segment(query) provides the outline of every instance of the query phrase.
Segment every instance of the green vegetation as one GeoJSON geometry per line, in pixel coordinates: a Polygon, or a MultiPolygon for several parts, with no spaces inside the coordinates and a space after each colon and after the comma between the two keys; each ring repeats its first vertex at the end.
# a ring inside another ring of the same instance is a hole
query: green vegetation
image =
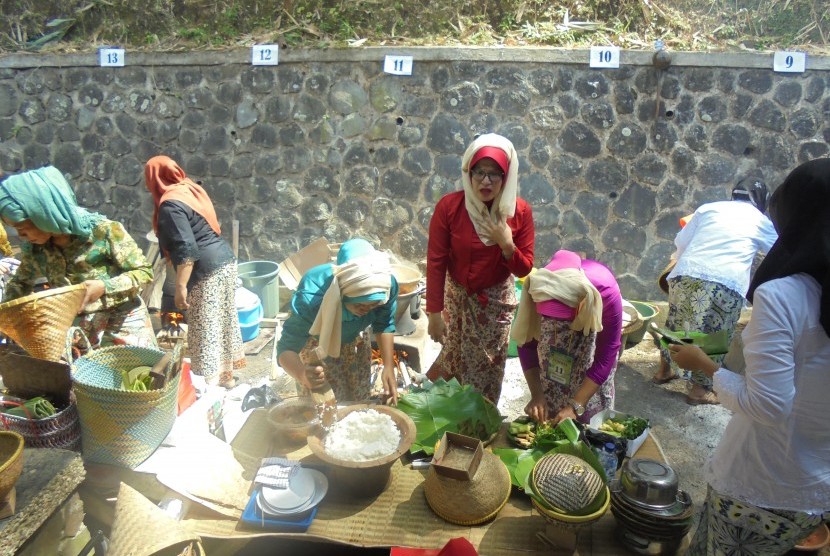
{"type": "Polygon", "coordinates": [[[6,23],[0,30],[0,50],[84,50],[110,44],[132,48],[173,49],[215,48],[275,42],[287,47],[323,47],[355,45],[495,45],[514,46],[537,45],[576,47],[611,43],[629,49],[652,49],[657,39],[673,50],[796,49],[827,53],[830,42],[830,4],[825,0],[571,0],[556,2],[544,0],[480,0],[476,2],[451,2],[442,0],[143,0],[5,0],[0,5],[0,19],[6,23]]]}

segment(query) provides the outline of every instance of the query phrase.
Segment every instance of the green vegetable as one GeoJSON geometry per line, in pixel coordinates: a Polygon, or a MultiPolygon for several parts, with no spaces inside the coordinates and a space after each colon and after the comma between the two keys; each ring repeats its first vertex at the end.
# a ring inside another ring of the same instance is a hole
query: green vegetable
{"type": "Polygon", "coordinates": [[[397,408],[411,417],[416,425],[416,437],[410,449],[412,453],[422,451],[428,455],[433,454],[435,445],[441,438],[445,432],[454,432],[484,440],[488,439],[499,430],[503,419],[495,406],[469,385],[461,385],[455,378],[448,381],[439,378],[435,383],[425,388],[414,389],[399,398],[397,408]]]}
{"type": "Polygon", "coordinates": [[[637,439],[649,425],[648,420],[638,417],[629,416],[631,417],[616,417],[605,420],[599,428],[602,431],[615,436],[620,436],[629,440],[637,439]]]}

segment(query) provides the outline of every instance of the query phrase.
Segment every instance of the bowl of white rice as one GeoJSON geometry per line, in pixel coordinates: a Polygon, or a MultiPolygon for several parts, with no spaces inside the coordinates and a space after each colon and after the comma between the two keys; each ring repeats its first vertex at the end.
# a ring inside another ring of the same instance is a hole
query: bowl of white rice
{"type": "Polygon", "coordinates": [[[338,408],[338,422],[327,431],[322,430],[308,437],[308,444],[313,454],[330,467],[329,477],[333,488],[345,490],[355,496],[373,496],[385,490],[389,483],[393,464],[410,449],[416,433],[415,424],[409,416],[397,409],[389,406],[362,404],[338,408]]]}

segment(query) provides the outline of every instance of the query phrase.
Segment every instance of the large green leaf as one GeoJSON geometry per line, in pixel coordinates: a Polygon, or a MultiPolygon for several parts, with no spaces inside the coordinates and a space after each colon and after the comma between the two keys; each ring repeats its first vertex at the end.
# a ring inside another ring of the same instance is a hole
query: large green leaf
{"type": "Polygon", "coordinates": [[[412,453],[422,451],[428,455],[433,455],[435,445],[441,438],[445,432],[454,432],[485,440],[489,438],[499,430],[503,419],[497,408],[469,385],[462,385],[454,378],[449,381],[439,379],[428,388],[416,389],[399,397],[397,408],[411,417],[416,426],[416,436],[411,448],[412,453]]]}

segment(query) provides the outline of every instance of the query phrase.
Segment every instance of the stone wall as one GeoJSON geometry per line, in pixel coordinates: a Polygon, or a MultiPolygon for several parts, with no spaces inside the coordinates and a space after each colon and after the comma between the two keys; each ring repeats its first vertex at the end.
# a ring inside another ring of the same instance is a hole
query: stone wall
{"type": "Polygon", "coordinates": [[[593,70],[587,66],[587,52],[550,49],[412,49],[281,51],[279,67],[250,66],[250,51],[170,54],[128,53],[126,68],[97,68],[94,55],[0,56],[0,167],[8,173],[52,163],[63,171],[75,187],[80,204],[123,222],[138,239],[150,229],[151,204],[143,185],[142,165],[153,154],[169,154],[209,190],[229,238],[232,218],[240,221],[240,260],[279,260],[322,235],[334,243],[359,234],[407,259],[424,262],[428,223],[436,200],[458,187],[462,152],[477,133],[494,131],[511,139],[520,155],[520,193],[533,207],[536,226],[536,262],[541,265],[559,247],[581,250],[613,267],[628,298],[656,298],[655,278],[671,252],[679,218],[704,202],[727,198],[732,184],[746,174],[758,175],[774,188],[797,163],[830,153],[830,58],[810,58],[805,74],[773,73],[771,55],[676,53],[668,70],[653,68],[649,52],[624,52],[621,69],[593,70]],[[414,55],[414,75],[403,78],[382,73],[382,59],[388,53],[414,55]]]}

